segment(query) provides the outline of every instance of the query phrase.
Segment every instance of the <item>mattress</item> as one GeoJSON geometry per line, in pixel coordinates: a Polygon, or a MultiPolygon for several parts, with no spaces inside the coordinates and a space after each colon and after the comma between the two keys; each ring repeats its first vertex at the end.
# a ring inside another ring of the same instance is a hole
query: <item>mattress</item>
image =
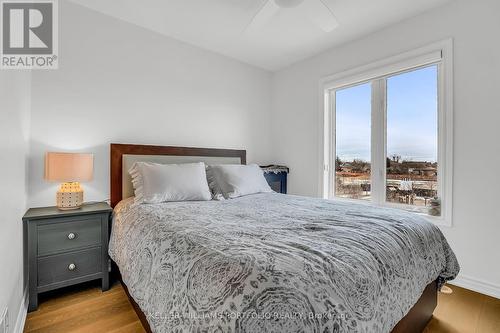
{"type": "Polygon", "coordinates": [[[440,230],[421,216],[400,210],[344,202],[270,193],[264,193],[223,201],[179,202],[145,205],[137,205],[130,199],[121,202],[115,209],[109,251],[110,256],[117,264],[130,293],[146,316],[153,332],[389,332],[405,315],[417,301],[428,284],[436,279],[441,284],[455,277],[460,269],[457,260],[440,230]]]}

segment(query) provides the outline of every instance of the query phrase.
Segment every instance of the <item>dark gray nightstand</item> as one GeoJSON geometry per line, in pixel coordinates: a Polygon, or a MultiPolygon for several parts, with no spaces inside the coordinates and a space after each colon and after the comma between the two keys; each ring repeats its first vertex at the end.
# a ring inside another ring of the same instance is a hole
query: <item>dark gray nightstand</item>
{"type": "Polygon", "coordinates": [[[25,269],[28,273],[29,287],[29,311],[35,311],[38,306],[38,294],[47,291],[95,279],[102,279],[102,291],[109,290],[109,260],[108,256],[109,222],[112,209],[107,203],[95,203],[93,204],[86,204],[81,208],[76,210],[64,211],[59,210],[55,207],[33,208],[28,210],[23,218],[24,237],[25,269]]]}
{"type": "Polygon", "coordinates": [[[289,168],[285,166],[273,165],[260,166],[263,169],[264,175],[268,183],[273,190],[278,193],[287,194],[287,176],[289,172],[289,168]]]}

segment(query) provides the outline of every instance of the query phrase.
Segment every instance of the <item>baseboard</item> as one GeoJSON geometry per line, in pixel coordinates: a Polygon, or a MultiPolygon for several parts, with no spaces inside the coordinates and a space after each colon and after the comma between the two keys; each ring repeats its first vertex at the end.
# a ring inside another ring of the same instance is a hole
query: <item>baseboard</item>
{"type": "Polygon", "coordinates": [[[28,291],[26,287],[23,294],[23,297],[18,313],[15,326],[13,331],[11,332],[16,333],[21,333],[23,332],[26,319],[27,315],[28,305],[28,291]]]}
{"type": "Polygon", "coordinates": [[[456,278],[448,283],[454,285],[483,294],[500,299],[500,286],[482,280],[459,274],[456,278]]]}

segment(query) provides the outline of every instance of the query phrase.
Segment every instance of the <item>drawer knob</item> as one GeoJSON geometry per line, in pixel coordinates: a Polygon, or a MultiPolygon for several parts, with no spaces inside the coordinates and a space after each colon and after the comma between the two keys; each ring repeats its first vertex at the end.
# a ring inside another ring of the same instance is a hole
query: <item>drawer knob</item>
{"type": "Polygon", "coordinates": [[[69,240],[71,240],[75,238],[76,237],[75,233],[71,233],[73,232],[69,233],[67,237],[68,237],[69,240]]]}
{"type": "Polygon", "coordinates": [[[73,263],[72,263],[68,266],[68,270],[72,271],[76,269],[76,265],[73,263]]]}

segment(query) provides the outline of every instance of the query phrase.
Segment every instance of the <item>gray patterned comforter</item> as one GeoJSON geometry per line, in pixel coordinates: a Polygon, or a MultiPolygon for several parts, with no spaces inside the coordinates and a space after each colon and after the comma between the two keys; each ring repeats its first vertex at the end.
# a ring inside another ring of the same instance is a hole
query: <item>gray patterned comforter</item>
{"type": "Polygon", "coordinates": [[[254,195],[223,201],[169,203],[149,205],[136,205],[130,200],[122,201],[115,210],[109,253],[119,267],[130,293],[146,315],[154,332],[371,332],[389,332],[417,301],[427,284],[437,279],[442,283],[455,277],[459,270],[456,258],[439,229],[419,216],[402,211],[349,203],[270,193],[254,195]]]}

